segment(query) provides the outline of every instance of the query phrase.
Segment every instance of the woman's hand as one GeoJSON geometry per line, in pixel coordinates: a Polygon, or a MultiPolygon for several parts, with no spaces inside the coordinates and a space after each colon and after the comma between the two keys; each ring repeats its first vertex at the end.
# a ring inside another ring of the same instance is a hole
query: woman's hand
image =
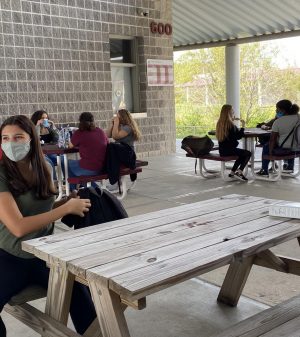
{"type": "Polygon", "coordinates": [[[36,125],[39,126],[43,125],[44,119],[41,119],[37,121],[36,125]]]}
{"type": "Polygon", "coordinates": [[[244,128],[245,126],[245,121],[242,119],[240,119],[241,127],[244,128]]]}
{"type": "Polygon", "coordinates": [[[48,124],[49,123],[51,128],[54,129],[56,129],[54,122],[50,120],[48,120],[48,124]]]}
{"type": "Polygon", "coordinates": [[[76,198],[72,198],[65,204],[68,209],[68,213],[78,215],[82,217],[84,217],[85,213],[89,211],[89,209],[91,206],[90,200],[88,199],[81,199],[78,197],[76,198]]]}
{"type": "Polygon", "coordinates": [[[266,126],[267,125],[262,125],[261,128],[263,130],[270,130],[270,127],[266,126]]]}
{"type": "Polygon", "coordinates": [[[113,118],[112,122],[113,120],[113,125],[116,126],[120,125],[119,124],[119,118],[120,117],[117,116],[113,117],[113,118]]]}

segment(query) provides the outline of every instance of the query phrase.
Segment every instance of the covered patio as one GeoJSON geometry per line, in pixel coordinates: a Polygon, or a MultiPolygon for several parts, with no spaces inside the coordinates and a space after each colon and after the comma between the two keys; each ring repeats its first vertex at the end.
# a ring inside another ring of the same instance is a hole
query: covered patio
{"type": "Polygon", "coordinates": [[[226,101],[226,103],[232,105],[238,117],[240,113],[240,45],[247,43],[273,40],[300,36],[300,24],[299,20],[300,6],[300,2],[291,0],[281,0],[283,1],[271,0],[267,1],[259,0],[254,1],[244,0],[239,1],[233,0],[224,1],[220,0],[211,1],[207,0],[198,1],[194,0],[189,1],[173,0],[173,13],[174,35],[173,43],[174,47],[174,51],[180,51],[204,48],[209,48],[225,46],[226,101]]]}
{"type": "MultiPolygon", "coordinates": [[[[224,278],[227,268],[224,267],[172,287],[167,291],[160,292],[147,298],[147,308],[141,311],[127,309],[126,314],[131,335],[135,337],[179,336],[190,337],[198,336],[201,330],[201,337],[208,337],[243,319],[293,296],[300,293],[300,287],[298,277],[277,272],[255,266],[251,272],[240,302],[236,308],[218,304],[216,300],[220,285],[224,278]],[[213,319],[218,316],[218,320],[213,319]]],[[[130,192],[124,201],[124,205],[130,216],[191,203],[235,193],[269,198],[299,201],[300,179],[284,179],[275,183],[251,180],[247,183],[237,181],[225,182],[220,178],[204,179],[194,174],[194,159],[186,158],[178,141],[176,153],[169,155],[149,158],[149,166],[145,168],[139,178],[135,189],[130,192]]],[[[8,328],[8,337],[34,337],[38,335],[5,313],[4,318],[8,328]]],[[[276,247],[275,251],[279,254],[300,258],[300,252],[297,240],[293,240],[288,243],[276,247]]],[[[37,300],[34,305],[42,309],[46,301],[37,300]]],[[[66,230],[65,226],[58,224],[58,231],[66,230]]]]}
{"type": "MultiPolygon", "coordinates": [[[[288,298],[300,293],[300,287],[298,277],[256,267],[253,268],[241,300],[238,306],[234,308],[218,304],[216,300],[220,285],[225,277],[227,266],[179,284],[166,291],[150,296],[146,309],[140,312],[129,308],[126,312],[130,332],[133,337],[183,336],[187,337],[198,336],[209,337],[229,326],[288,298]]],[[[292,0],[249,1],[195,0],[184,1],[180,0],[173,0],[174,34],[174,50],[209,47],[226,45],[226,69],[227,101],[239,112],[239,62],[238,43],[300,35],[299,24],[300,3],[292,0]]],[[[144,169],[135,189],[130,192],[124,201],[124,205],[130,216],[141,214],[231,194],[241,194],[281,200],[299,201],[299,179],[285,178],[275,183],[251,180],[247,184],[239,181],[224,182],[221,178],[204,179],[194,174],[194,160],[186,157],[178,143],[176,153],[160,156],[149,157],[149,166],[144,169]]],[[[3,312],[3,318],[7,326],[8,337],[35,337],[39,335],[3,312]]],[[[293,241],[276,247],[276,253],[300,258],[298,241],[293,241]]],[[[39,309],[45,306],[45,299],[34,302],[39,309]]],[[[57,223],[57,232],[69,230],[57,223]]],[[[162,1],[155,1],[157,12],[162,1]]]]}

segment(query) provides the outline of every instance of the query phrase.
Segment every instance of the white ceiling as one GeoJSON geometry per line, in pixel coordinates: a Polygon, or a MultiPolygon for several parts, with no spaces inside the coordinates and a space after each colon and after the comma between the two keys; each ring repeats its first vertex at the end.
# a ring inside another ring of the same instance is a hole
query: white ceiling
{"type": "Polygon", "coordinates": [[[173,40],[174,50],[178,50],[207,47],[211,46],[225,45],[229,43],[244,43],[253,41],[296,36],[300,36],[300,0],[173,0],[173,40]]]}

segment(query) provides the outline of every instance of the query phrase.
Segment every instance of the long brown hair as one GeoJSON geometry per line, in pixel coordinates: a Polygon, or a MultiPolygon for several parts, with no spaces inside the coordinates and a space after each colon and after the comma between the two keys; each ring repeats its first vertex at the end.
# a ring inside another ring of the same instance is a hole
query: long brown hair
{"type": "Polygon", "coordinates": [[[216,126],[216,136],[217,140],[221,142],[225,139],[227,138],[229,131],[233,126],[233,122],[231,118],[232,106],[227,104],[226,104],[222,106],[219,119],[216,126]]]}
{"type": "Polygon", "coordinates": [[[4,166],[8,182],[8,186],[11,192],[14,196],[18,196],[34,188],[38,199],[46,199],[55,194],[55,190],[52,182],[51,175],[48,168],[43,154],[38,136],[36,132],[35,125],[24,115],[11,116],[2,123],[0,130],[0,141],[2,144],[2,133],[4,128],[9,125],[16,125],[28,134],[31,138],[30,145],[30,149],[28,156],[34,175],[34,180],[32,186],[25,180],[18,167],[16,162],[10,160],[3,151],[1,164],[4,166]]]}
{"type": "Polygon", "coordinates": [[[134,140],[137,141],[141,139],[141,133],[136,123],[133,119],[129,111],[125,109],[121,109],[119,110],[118,111],[119,118],[120,120],[120,124],[127,125],[128,125],[131,127],[133,135],[134,140]]]}

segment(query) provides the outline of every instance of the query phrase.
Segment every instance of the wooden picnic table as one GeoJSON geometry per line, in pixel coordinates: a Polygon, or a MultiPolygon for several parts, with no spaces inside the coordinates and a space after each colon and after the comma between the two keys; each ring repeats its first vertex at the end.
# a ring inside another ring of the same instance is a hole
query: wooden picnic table
{"type": "Polygon", "coordinates": [[[23,249],[46,261],[51,270],[47,297],[46,312],[57,320],[66,322],[69,308],[70,292],[75,278],[90,287],[103,337],[129,337],[130,335],[124,313],[127,304],[142,309],[145,305],[145,297],[152,294],[199,275],[229,264],[230,266],[218,297],[219,301],[232,305],[237,304],[251,268],[255,264],[285,272],[299,274],[300,262],[286,257],[275,256],[268,248],[299,237],[300,233],[299,220],[268,216],[268,207],[281,201],[277,200],[241,195],[230,195],[132,217],[79,230],[72,231],[23,242],[23,249]]]}

